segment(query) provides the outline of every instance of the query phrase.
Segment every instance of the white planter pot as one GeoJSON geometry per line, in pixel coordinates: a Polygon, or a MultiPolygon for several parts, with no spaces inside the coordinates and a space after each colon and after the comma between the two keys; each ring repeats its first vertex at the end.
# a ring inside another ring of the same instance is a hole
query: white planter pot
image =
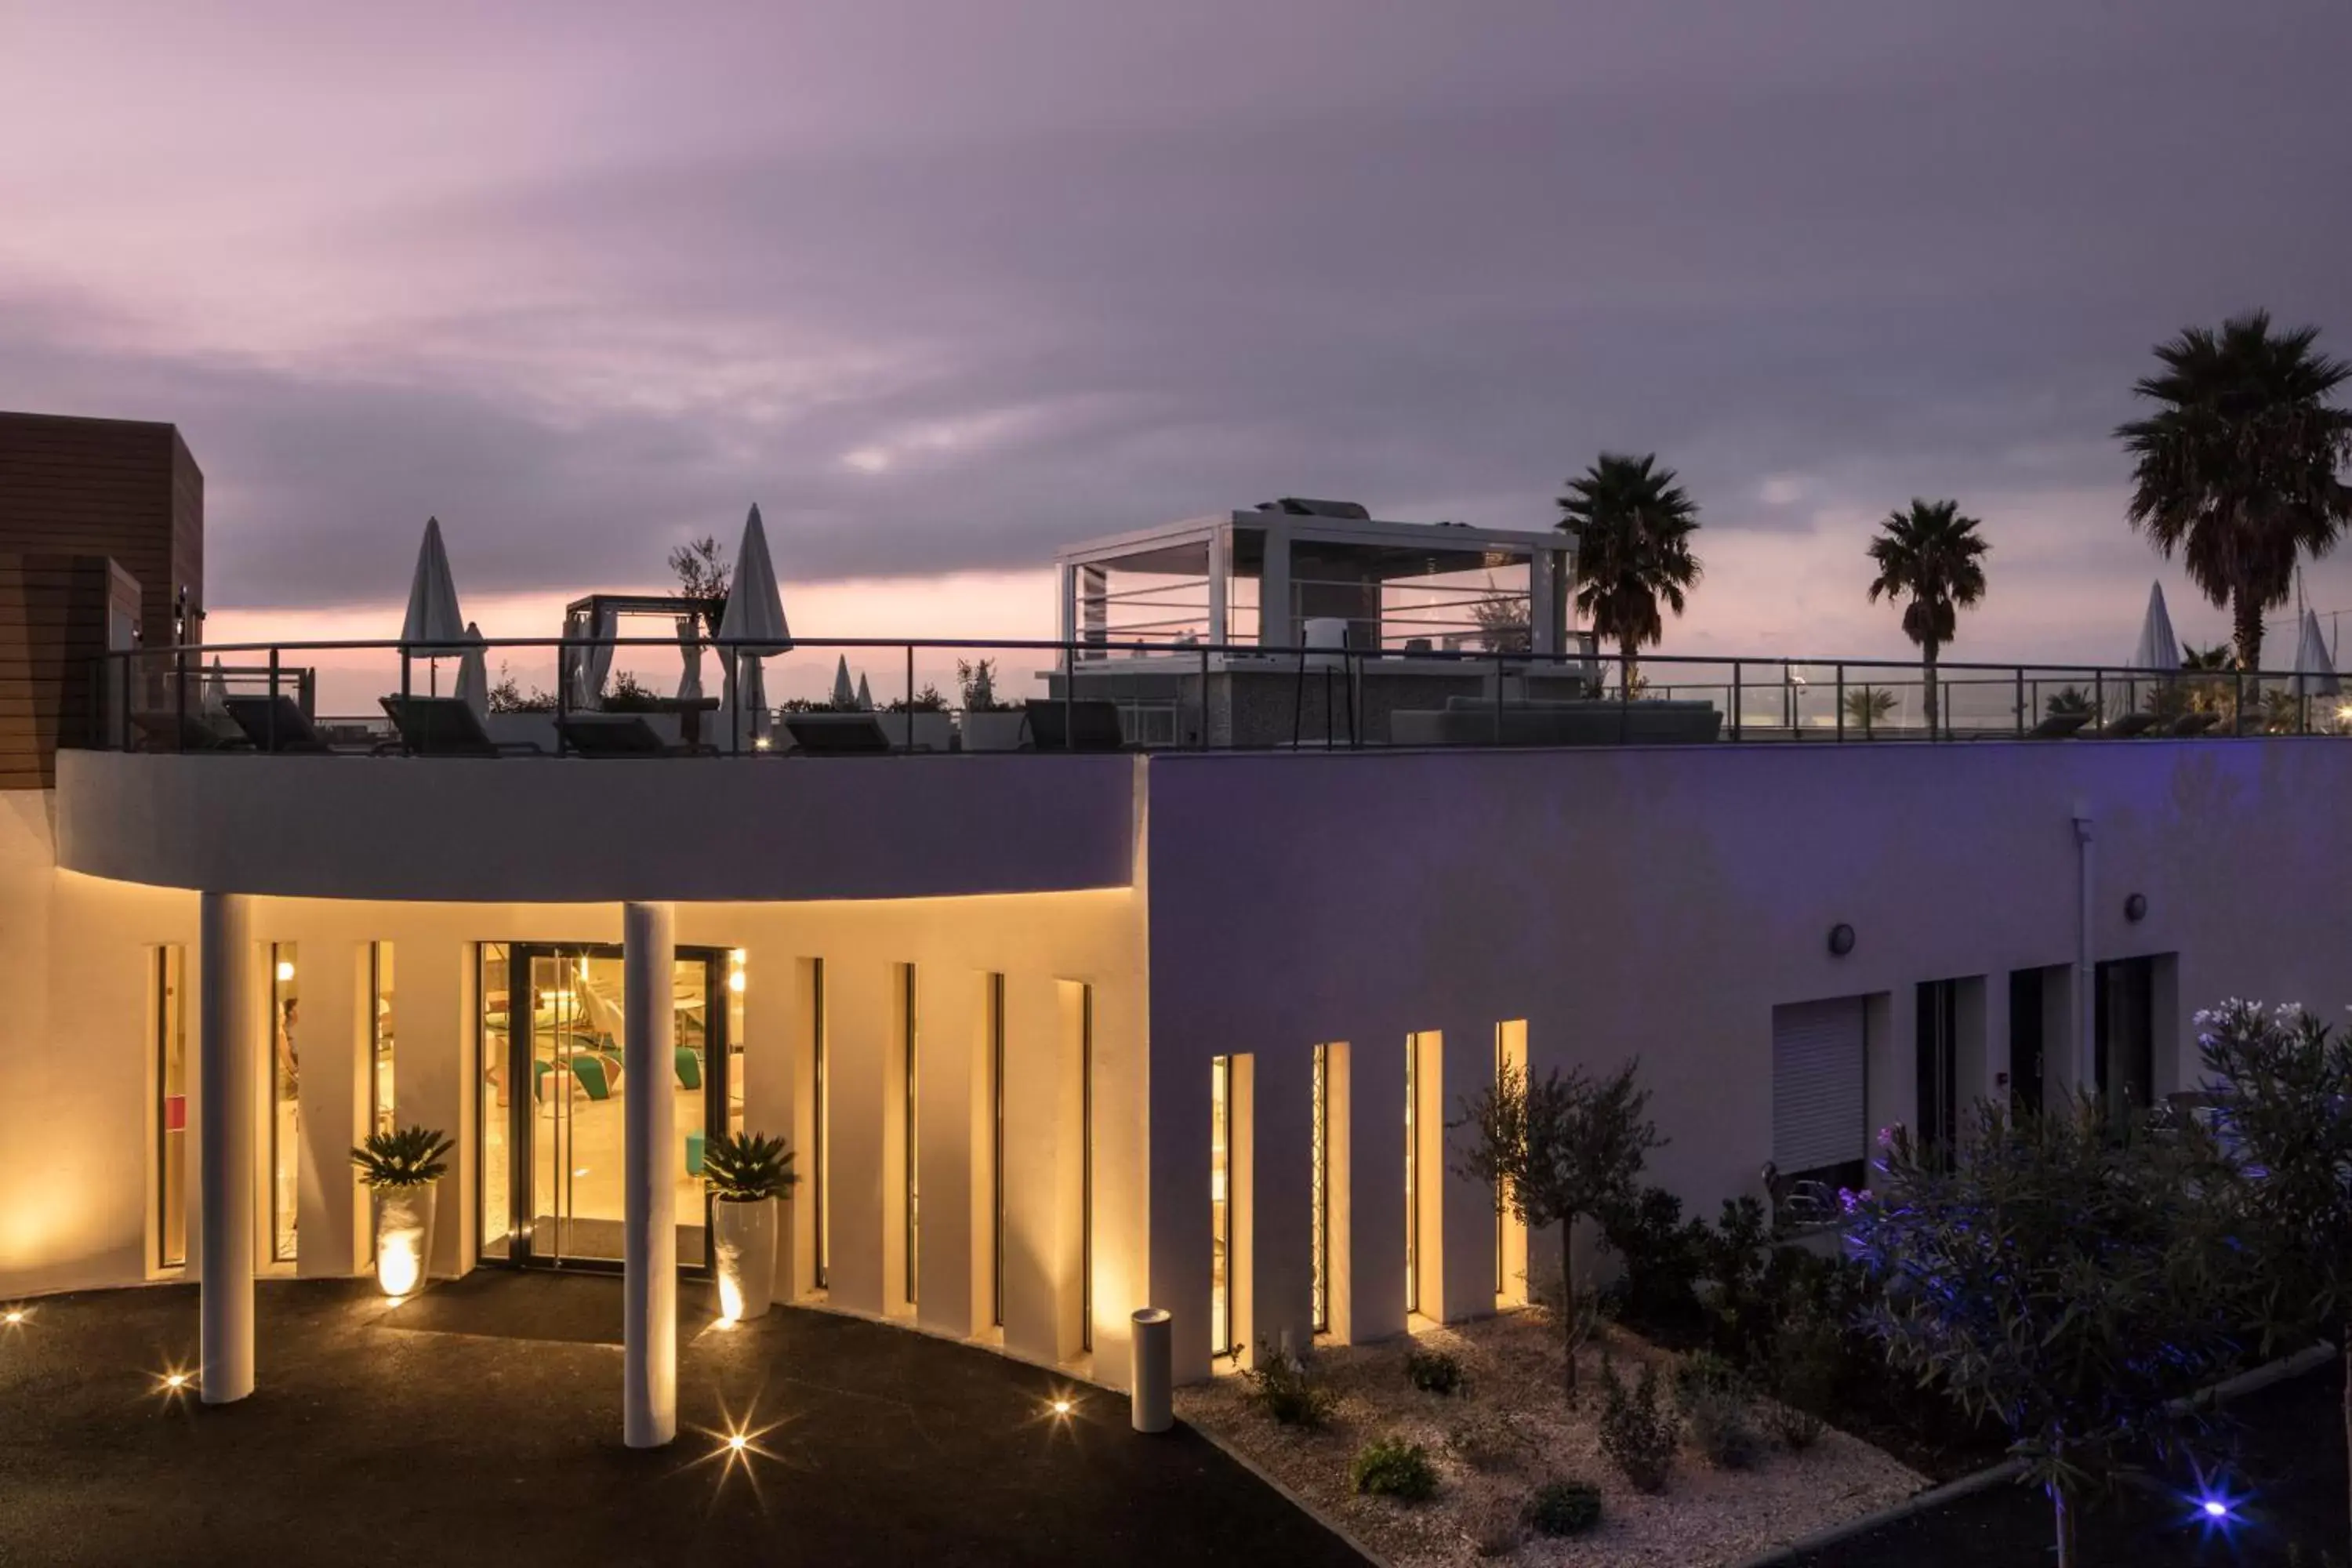
{"type": "Polygon", "coordinates": [[[961,715],[961,744],[964,752],[1002,752],[1017,750],[1022,742],[1026,715],[1023,710],[969,711],[961,715]]]}
{"type": "Polygon", "coordinates": [[[437,1201],[437,1182],[409,1187],[379,1187],[373,1190],[376,1238],[376,1272],[379,1285],[389,1297],[403,1298],[421,1289],[428,1278],[437,1201]]]}
{"type": "Polygon", "coordinates": [[[719,1314],[723,1321],[739,1321],[761,1317],[772,1301],[778,1246],[779,1202],[772,1197],[752,1202],[716,1201],[712,1205],[712,1260],[719,1298],[719,1314]]]}

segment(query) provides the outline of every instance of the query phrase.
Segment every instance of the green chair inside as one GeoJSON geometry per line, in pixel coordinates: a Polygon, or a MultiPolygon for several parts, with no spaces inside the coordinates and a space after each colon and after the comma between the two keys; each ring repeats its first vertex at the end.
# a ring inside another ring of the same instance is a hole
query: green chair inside
{"type": "Polygon", "coordinates": [[[686,1174],[692,1179],[703,1176],[705,1164],[706,1131],[699,1128],[688,1132],[685,1141],[686,1174]]]}
{"type": "Polygon", "coordinates": [[[697,1091],[702,1088],[702,1058],[699,1051],[690,1047],[680,1046],[675,1048],[676,1072],[680,1088],[697,1091]]]}

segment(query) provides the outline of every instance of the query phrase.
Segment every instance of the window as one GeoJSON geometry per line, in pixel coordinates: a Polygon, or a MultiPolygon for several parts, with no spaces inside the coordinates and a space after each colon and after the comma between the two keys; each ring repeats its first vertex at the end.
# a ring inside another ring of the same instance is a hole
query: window
{"type": "Polygon", "coordinates": [[[815,1283],[820,1290],[829,1287],[829,1234],[827,1194],[829,1110],[828,1089],[826,989],[824,959],[811,960],[813,1110],[811,1177],[814,1235],[814,1251],[815,1283]]]}
{"type": "Polygon", "coordinates": [[[1412,1034],[1406,1040],[1404,1112],[1405,1132],[1405,1170],[1404,1173],[1406,1308],[1408,1316],[1420,1310],[1419,1286],[1420,1225],[1419,1220],[1419,1151],[1415,1122],[1419,1087],[1419,1037],[1412,1034]]]}
{"type": "Polygon", "coordinates": [[[153,1023],[157,1067],[157,1263],[162,1268],[184,1266],[186,1258],[187,1037],[184,948],[168,944],[155,949],[153,1023]]]}
{"type": "Polygon", "coordinates": [[[1094,1093],[1094,991],[1090,984],[1079,986],[1079,1037],[1077,1041],[1081,1127],[1079,1302],[1080,1347],[1083,1352],[1092,1352],[1095,1142],[1094,1093]]]}
{"type": "Polygon", "coordinates": [[[1774,1007],[1772,1015],[1772,1159],[1781,1181],[1815,1180],[1832,1187],[1862,1185],[1869,1142],[1865,1077],[1867,1027],[1865,998],[1851,996],[1774,1007]]]}
{"type": "Polygon", "coordinates": [[[1915,1056],[1916,1103],[1914,1132],[1927,1146],[1941,1151],[1948,1161],[1958,1129],[1959,980],[1927,982],[1916,986],[1915,1056]]]}
{"type": "Polygon", "coordinates": [[[270,947],[273,1041],[269,1128],[271,1259],[289,1263],[297,1258],[300,1146],[300,1121],[299,1094],[300,1033],[297,943],[273,943],[270,947]]]}
{"type": "Polygon", "coordinates": [[[919,1082],[919,1025],[917,1013],[915,965],[898,965],[900,984],[900,1052],[903,1065],[901,1108],[903,1163],[903,1206],[904,1303],[910,1308],[917,1305],[919,1248],[919,1174],[918,1097],[919,1082]]]}
{"type": "Polygon", "coordinates": [[[1005,1143],[1005,1017],[1004,976],[999,973],[988,975],[986,1010],[987,1090],[989,1094],[992,1237],[992,1325],[1001,1330],[1003,1326],[1006,1221],[1005,1143]]]}
{"type": "MultiPolygon", "coordinates": [[[[1523,1305],[1527,1301],[1528,1250],[1527,1226],[1512,1210],[1507,1188],[1498,1184],[1496,1193],[1496,1257],[1495,1294],[1497,1308],[1523,1305]]],[[[1512,1020],[1496,1025],[1495,1071],[1498,1084],[1507,1070],[1518,1076],[1523,1086],[1527,1071],[1527,1021],[1512,1020]]]]}
{"type": "Polygon", "coordinates": [[[1233,1058],[1225,1055],[1212,1058],[1211,1156],[1212,1256],[1210,1322],[1212,1359],[1223,1359],[1234,1355],[1234,1270],[1232,1267],[1232,1234],[1233,1058]]]}
{"type": "Polygon", "coordinates": [[[1439,1238],[1441,1190],[1433,1178],[1442,1169],[1444,1157],[1442,1089],[1443,1035],[1435,1031],[1422,1031],[1407,1037],[1405,1102],[1406,1312],[1437,1316],[1442,1308],[1435,1299],[1441,1253],[1439,1238]]]}
{"type": "MultiPolygon", "coordinates": [[[[478,994],[479,998],[478,1068],[484,1091],[478,1119],[481,1257],[499,1260],[515,1255],[513,1207],[513,1128],[517,1114],[511,1104],[510,1056],[515,1022],[510,979],[511,957],[508,943],[484,942],[478,947],[478,994]]],[[[522,1008],[527,1017],[530,1006],[526,989],[522,1008]]]]}
{"type": "Polygon", "coordinates": [[[1327,1332],[1330,1330],[1329,1054],[1328,1046],[1319,1044],[1313,1047],[1310,1136],[1311,1262],[1311,1325],[1314,1332],[1327,1332]]]}
{"type": "Polygon", "coordinates": [[[746,999],[748,985],[748,956],[745,949],[734,948],[727,953],[725,1009],[726,1016],[724,1083],[726,1093],[725,1131],[731,1135],[740,1135],[745,1131],[746,999]]]}
{"type": "Polygon", "coordinates": [[[372,1075],[370,1080],[371,1127],[374,1131],[388,1132],[397,1130],[394,1062],[395,1015],[394,994],[394,959],[393,943],[380,942],[370,945],[372,1075]]]}

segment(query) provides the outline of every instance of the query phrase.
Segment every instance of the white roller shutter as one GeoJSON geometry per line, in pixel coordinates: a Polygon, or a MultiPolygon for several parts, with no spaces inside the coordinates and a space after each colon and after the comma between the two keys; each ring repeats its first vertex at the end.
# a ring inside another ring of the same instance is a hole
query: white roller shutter
{"type": "Polygon", "coordinates": [[[1773,1160],[1782,1173],[1794,1173],[1865,1158],[1869,1145],[1864,1083],[1865,1017],[1864,998],[1851,997],[1778,1006],[1773,1009],[1773,1160]]]}

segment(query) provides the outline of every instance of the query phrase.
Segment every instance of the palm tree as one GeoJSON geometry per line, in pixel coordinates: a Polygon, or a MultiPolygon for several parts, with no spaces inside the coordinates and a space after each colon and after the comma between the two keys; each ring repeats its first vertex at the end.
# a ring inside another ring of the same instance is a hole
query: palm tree
{"type": "Polygon", "coordinates": [[[1634,658],[1639,647],[1658,643],[1663,636],[1662,603],[1678,617],[1685,610],[1686,594],[1701,579],[1702,563],[1690,551],[1690,537],[1698,525],[1696,506],[1678,485],[1675,469],[1658,468],[1654,454],[1640,457],[1603,452],[1583,475],[1571,479],[1558,503],[1562,515],[1558,526],[1576,535],[1575,602],[1598,637],[1616,640],[1622,654],[1622,683],[1628,695],[1638,688],[1634,658]]]}
{"type": "Polygon", "coordinates": [[[1978,604],[1987,585],[1980,560],[1990,546],[1978,534],[1979,520],[1959,515],[1957,500],[1914,500],[1907,510],[1892,511],[1867,549],[1879,572],[1868,591],[1868,599],[1907,597],[1902,623],[1906,635],[1923,650],[1925,668],[1925,712],[1931,737],[1938,724],[1937,658],[1942,646],[1954,638],[1958,609],[1978,604]]]}
{"type": "Polygon", "coordinates": [[[1874,736],[1875,723],[1892,715],[1897,704],[1896,693],[1887,689],[1864,685],[1847,692],[1844,699],[1845,717],[1860,727],[1865,740],[1874,736]]]}
{"type": "Polygon", "coordinates": [[[2352,374],[2352,365],[2315,353],[2315,328],[2273,333],[2266,310],[2226,320],[2219,332],[2193,326],[2155,350],[2164,370],[2136,384],[2136,394],[2160,405],[2149,417],[2126,423],[2116,431],[2137,461],[2129,519],[2168,557],[2179,549],[2189,575],[2213,604],[2230,608],[2239,668],[2259,669],[2263,613],[2286,602],[2299,557],[2326,553],[2352,517],[2352,493],[2337,472],[2352,453],[2352,415],[2326,401],[2352,374]]]}

